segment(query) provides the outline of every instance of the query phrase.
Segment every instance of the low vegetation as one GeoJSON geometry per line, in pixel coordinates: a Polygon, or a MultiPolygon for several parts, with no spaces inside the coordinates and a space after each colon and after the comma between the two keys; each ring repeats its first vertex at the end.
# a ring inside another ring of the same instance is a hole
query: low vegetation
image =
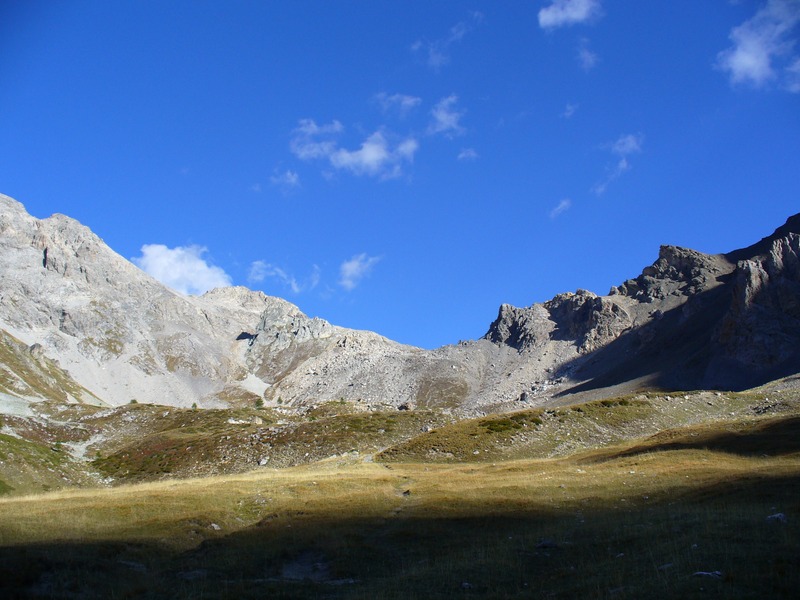
{"type": "Polygon", "coordinates": [[[674,394],[650,393],[602,400],[570,406],[531,409],[512,413],[458,421],[406,440],[381,452],[376,459],[389,462],[423,461],[428,462],[478,462],[540,457],[557,457],[640,437],[656,434],[664,430],[704,423],[713,427],[725,427],[724,423],[746,421],[768,414],[788,414],[800,411],[795,392],[772,391],[741,394],[703,392],[674,394]]]}
{"type": "Polygon", "coordinates": [[[800,587],[800,419],[795,390],[764,389],[741,394],[642,394],[567,407],[535,409],[456,422],[430,411],[363,412],[348,402],[331,402],[296,418],[265,408],[194,410],[138,404],[109,409],[78,405],[40,404],[37,419],[4,416],[0,443],[0,577],[0,597],[151,598],[462,598],[466,597],[597,598],[795,598],[800,587]],[[10,478],[24,464],[32,478],[46,473],[49,482],[10,478]],[[68,481],[68,490],[25,496],[21,492],[58,487],[58,481],[68,481]],[[99,487],[99,475],[112,479],[116,487],[99,487]],[[113,429],[119,435],[100,439],[99,432],[113,429]]]}
{"type": "Polygon", "coordinates": [[[151,597],[202,598],[324,597],[331,598],[570,597],[617,598],[668,597],[792,597],[800,587],[800,456],[795,442],[783,451],[777,443],[767,457],[751,451],[775,433],[785,442],[800,437],[797,418],[770,417],[734,436],[675,431],[667,438],[643,440],[558,459],[451,465],[416,463],[392,464],[365,463],[343,458],[306,466],[207,479],[149,483],[106,490],[74,491],[0,500],[0,590],[7,598],[39,594],[45,597],[151,597]]]}

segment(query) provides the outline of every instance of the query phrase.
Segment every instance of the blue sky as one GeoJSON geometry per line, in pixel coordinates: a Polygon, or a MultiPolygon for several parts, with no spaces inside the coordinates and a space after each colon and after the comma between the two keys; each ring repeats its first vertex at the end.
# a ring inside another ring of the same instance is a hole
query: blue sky
{"type": "Polygon", "coordinates": [[[429,348],[483,336],[502,302],[523,307],[581,287],[603,294],[654,261],[662,242],[718,253],[754,243],[800,210],[800,0],[675,0],[668,2],[594,0],[492,1],[146,1],[52,2],[5,0],[0,9],[0,191],[18,199],[38,218],[60,211],[82,221],[119,253],[178,289],[194,293],[218,284],[244,285],[290,300],[307,313],[343,326],[373,330],[396,340],[429,348]]]}

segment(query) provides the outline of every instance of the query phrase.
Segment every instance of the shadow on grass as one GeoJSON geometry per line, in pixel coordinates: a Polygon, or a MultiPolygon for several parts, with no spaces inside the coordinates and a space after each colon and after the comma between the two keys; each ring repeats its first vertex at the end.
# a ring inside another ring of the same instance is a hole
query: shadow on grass
{"type": "Polygon", "coordinates": [[[248,529],[205,542],[186,552],[170,551],[156,544],[119,541],[103,543],[53,543],[0,548],[0,598],[491,598],[646,598],[794,598],[800,587],[800,478],[761,476],[688,490],[658,500],[630,499],[613,507],[587,502],[576,508],[494,514],[488,505],[484,514],[448,518],[393,513],[379,519],[338,519],[335,514],[292,512],[269,515],[248,529]],[[785,523],[766,519],[777,510],[789,515],[785,523]]]}
{"type": "Polygon", "coordinates": [[[757,423],[753,426],[740,432],[694,432],[679,430],[656,434],[643,443],[617,453],[604,454],[600,461],[604,461],[654,452],[703,449],[745,456],[781,456],[800,452],[800,417],[792,416],[757,423]]]}

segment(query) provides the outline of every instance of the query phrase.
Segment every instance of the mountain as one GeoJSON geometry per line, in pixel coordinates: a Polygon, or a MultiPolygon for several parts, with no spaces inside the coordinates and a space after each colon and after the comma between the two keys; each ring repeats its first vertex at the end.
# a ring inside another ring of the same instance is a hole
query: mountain
{"type": "Polygon", "coordinates": [[[428,351],[395,343],[375,333],[345,329],[308,316],[287,301],[238,287],[216,289],[199,297],[178,295],[115,253],[87,228],[62,214],[39,220],[27,214],[22,204],[0,194],[0,329],[8,352],[1,354],[0,393],[9,402],[53,398],[43,387],[29,384],[57,376],[70,383],[59,387],[67,401],[117,406],[132,402],[203,408],[263,405],[280,410],[302,412],[331,401],[343,400],[364,411],[432,408],[465,416],[505,411],[530,405],[560,404],[642,389],[742,389],[800,371],[800,214],[791,218],[771,235],[750,247],[715,256],[673,246],[662,246],[656,262],[603,297],[581,289],[523,309],[503,304],[484,338],[428,351]]]}
{"type": "Polygon", "coordinates": [[[708,255],[675,246],[661,246],[658,260],[638,277],[611,289],[608,296],[600,297],[585,291],[560,295],[548,302],[525,309],[504,308],[486,336],[496,342],[509,344],[526,353],[557,338],[571,341],[581,356],[561,363],[561,371],[571,383],[558,393],[562,396],[619,386],[683,390],[692,389],[740,390],[798,372],[800,363],[800,215],[795,215],[774,233],[748,248],[720,255],[708,255]]]}

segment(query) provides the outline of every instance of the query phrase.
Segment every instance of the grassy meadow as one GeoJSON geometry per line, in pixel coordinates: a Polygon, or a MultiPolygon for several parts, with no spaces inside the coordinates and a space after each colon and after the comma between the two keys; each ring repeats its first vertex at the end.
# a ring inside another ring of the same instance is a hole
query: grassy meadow
{"type": "Polygon", "coordinates": [[[788,413],[723,424],[700,424],[556,458],[446,463],[414,462],[370,462],[350,457],[333,458],[308,465],[199,479],[169,480],[101,489],[80,489],[0,499],[0,598],[511,598],[795,598],[800,592],[800,418],[788,413]]]}

